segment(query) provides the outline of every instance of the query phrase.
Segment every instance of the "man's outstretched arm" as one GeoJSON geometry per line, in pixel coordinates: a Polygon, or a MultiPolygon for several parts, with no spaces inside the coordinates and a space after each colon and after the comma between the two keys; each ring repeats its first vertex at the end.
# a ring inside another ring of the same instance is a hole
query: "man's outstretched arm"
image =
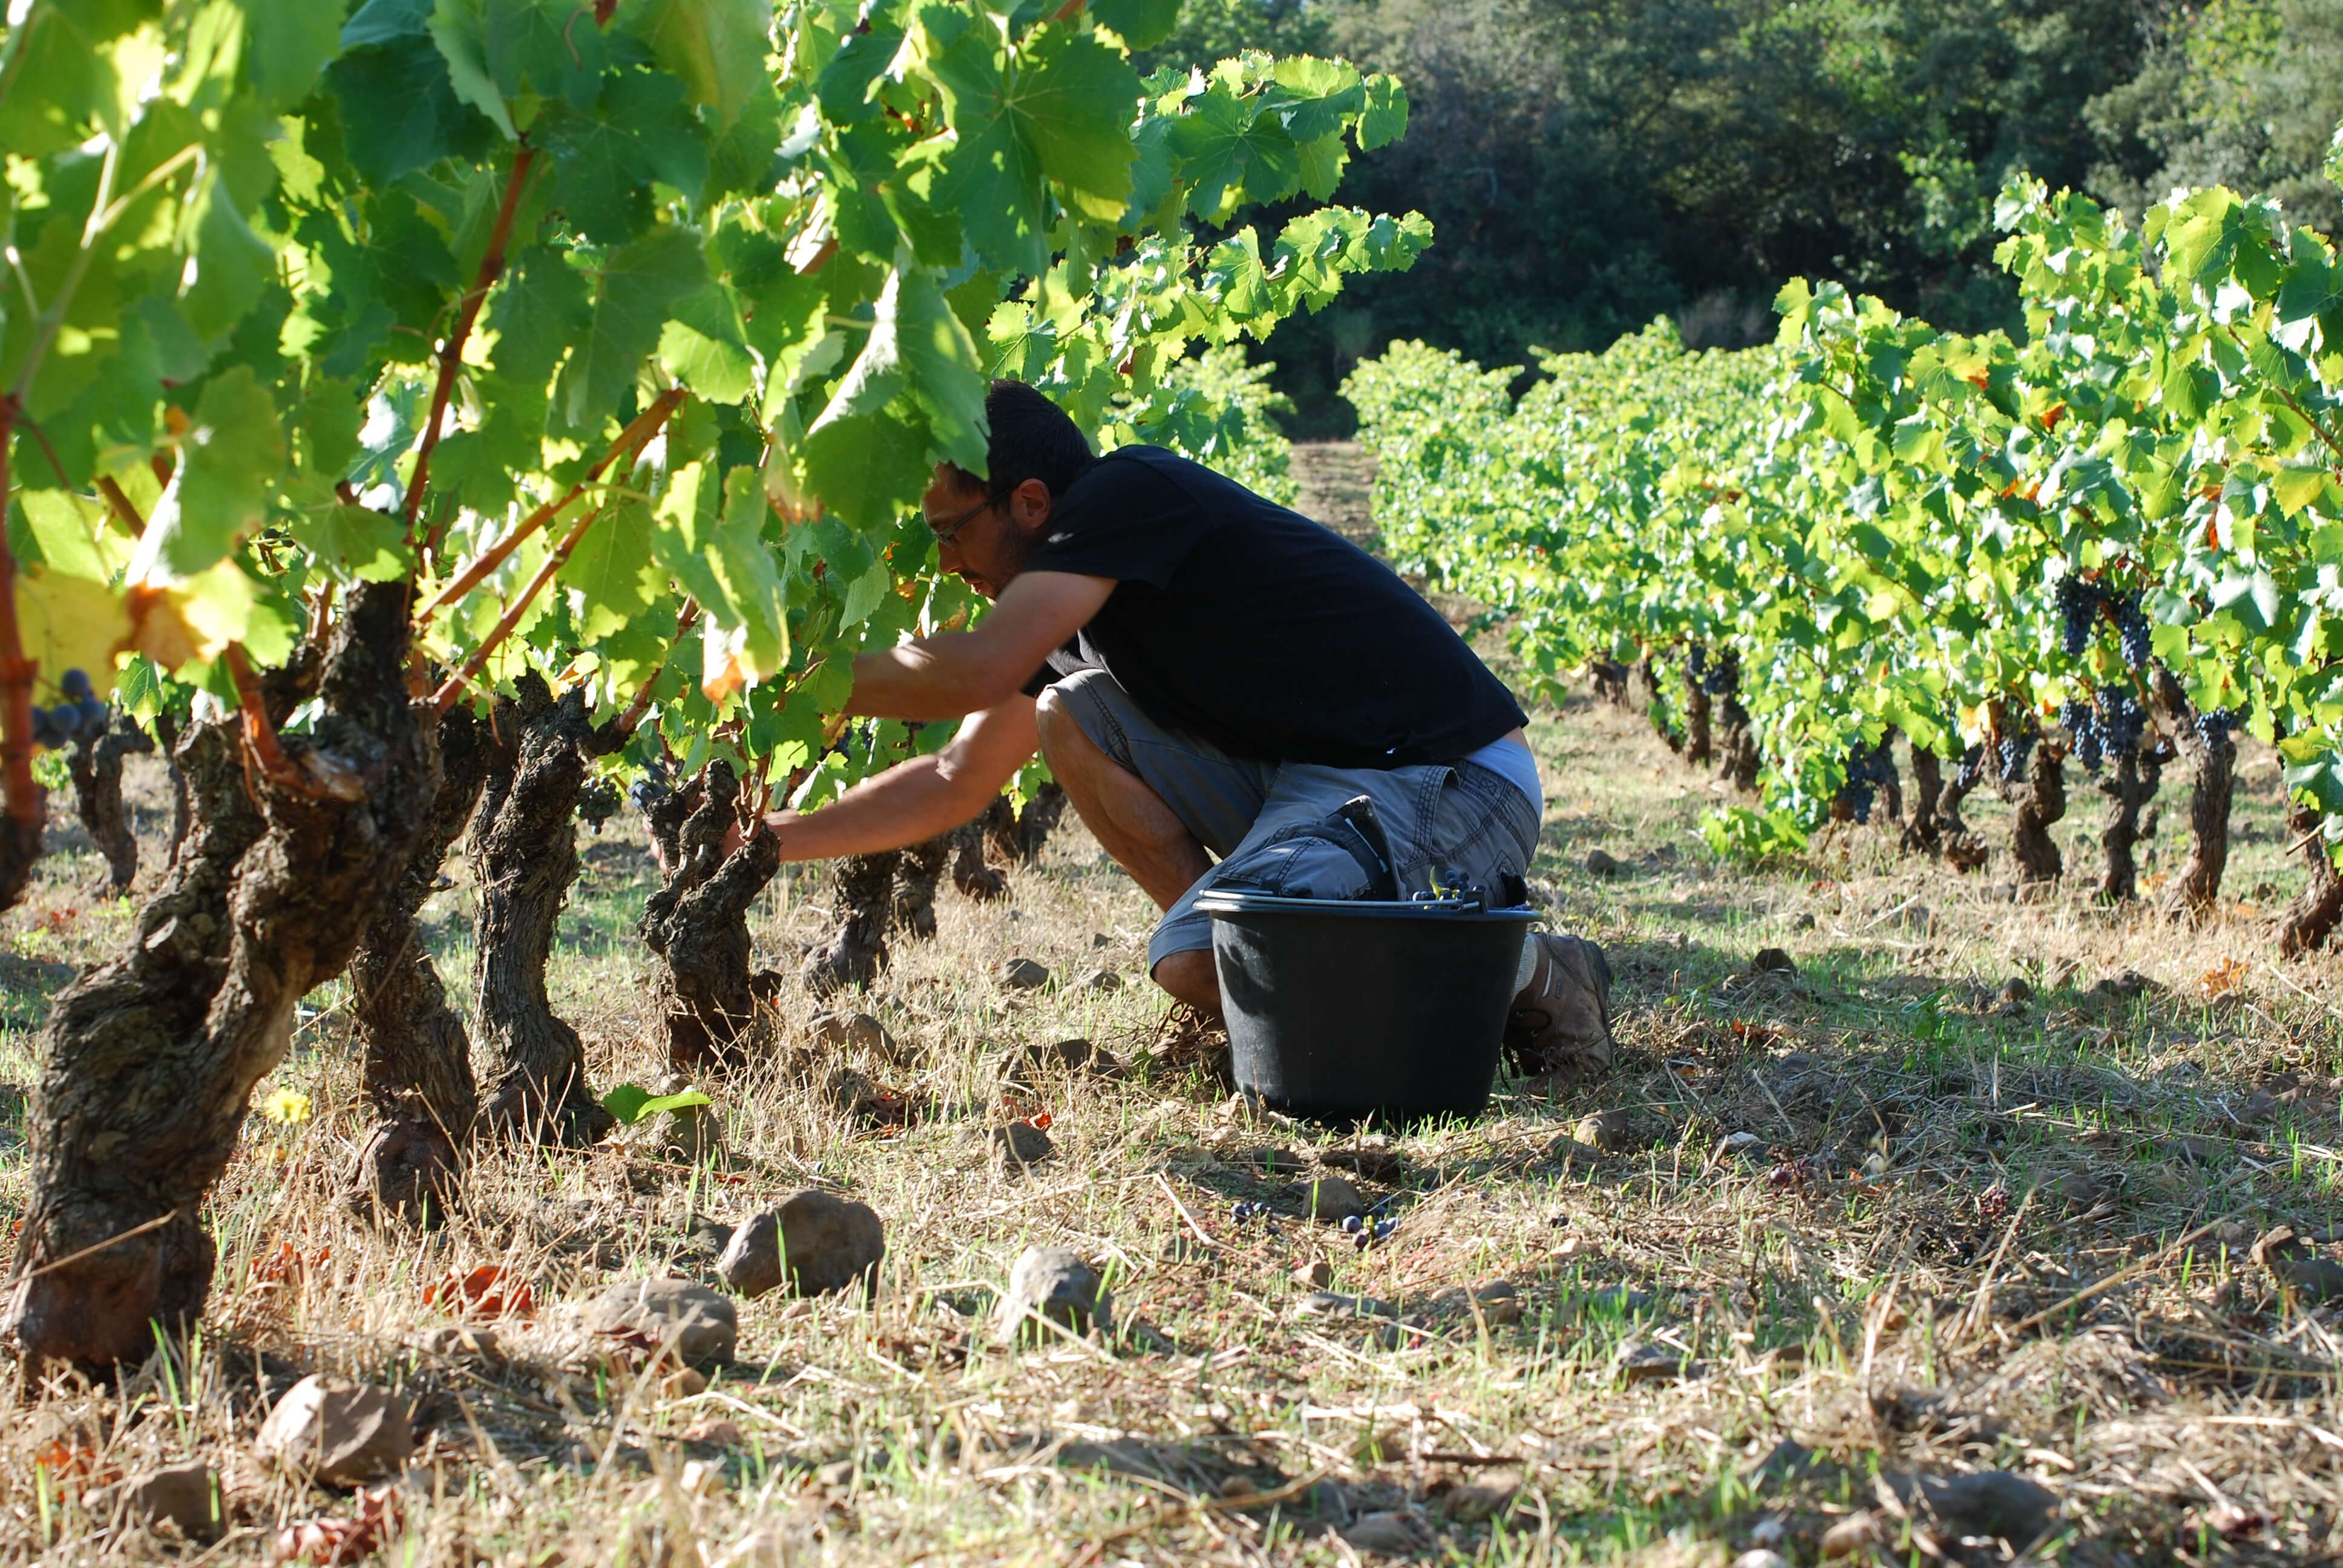
{"type": "Polygon", "coordinates": [[[768,814],[767,823],[778,834],[784,860],[801,861],[873,853],[916,843],[960,826],[978,816],[1038,749],[1034,699],[1017,692],[1004,701],[969,715],[950,743],[938,752],[908,759],[849,789],[835,803],[807,812],[781,811],[768,814]]]}
{"type": "Polygon", "coordinates": [[[1015,697],[1051,653],[1063,647],[1101,608],[1116,586],[1114,579],[1043,570],[1022,573],[1011,581],[982,620],[970,631],[939,633],[855,658],[853,690],[845,711],[854,716],[926,720],[957,718],[993,709],[1015,697]]]}

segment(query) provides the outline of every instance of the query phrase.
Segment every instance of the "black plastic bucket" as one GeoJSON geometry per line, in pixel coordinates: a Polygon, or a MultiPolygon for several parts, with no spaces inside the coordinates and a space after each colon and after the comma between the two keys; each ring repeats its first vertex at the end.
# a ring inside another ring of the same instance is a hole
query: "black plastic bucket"
{"type": "Polygon", "coordinates": [[[1444,1115],[1472,1117],[1486,1110],[1524,936],[1538,917],[1529,909],[1484,910],[1477,900],[1348,901],[1293,898],[1213,888],[1199,897],[1195,908],[1212,916],[1216,967],[1239,1089],[1278,1111],[1324,1121],[1413,1121],[1444,1115]]]}

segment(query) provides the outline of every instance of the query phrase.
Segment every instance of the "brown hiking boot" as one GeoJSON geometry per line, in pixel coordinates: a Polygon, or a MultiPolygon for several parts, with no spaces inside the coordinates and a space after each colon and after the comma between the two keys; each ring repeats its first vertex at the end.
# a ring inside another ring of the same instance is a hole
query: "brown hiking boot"
{"type": "Polygon", "coordinates": [[[1615,1052],[1607,1003],[1614,976],[1602,949],[1591,940],[1571,936],[1540,932],[1534,939],[1539,950],[1531,981],[1512,1001],[1503,1038],[1505,1053],[1520,1075],[1534,1077],[1549,1075],[1566,1081],[1595,1078],[1609,1069],[1615,1052]]]}

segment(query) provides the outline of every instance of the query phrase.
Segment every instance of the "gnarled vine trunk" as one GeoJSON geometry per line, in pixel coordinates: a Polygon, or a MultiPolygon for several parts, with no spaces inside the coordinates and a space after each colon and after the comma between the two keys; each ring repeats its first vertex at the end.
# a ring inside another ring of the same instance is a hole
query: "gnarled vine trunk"
{"type": "Polygon", "coordinates": [[[464,1022],[450,1007],[417,918],[437,885],[446,855],[468,823],[480,798],[489,756],[486,729],[468,709],[458,708],[423,725],[437,762],[437,779],[421,836],[398,881],[369,923],[349,963],[353,1020],[361,1050],[361,1090],[376,1119],[355,1164],[345,1200],[362,1215],[381,1211],[417,1220],[441,1220],[459,1204],[464,1152],[473,1132],[479,1102],[464,1022]]]}
{"type": "Polygon", "coordinates": [[[297,670],[268,681],[268,710],[281,719],[313,672],[323,709],[309,735],[284,737],[285,773],[245,768],[233,719],[193,724],[179,749],[196,808],[189,849],[142,912],[127,950],[81,977],[58,996],[45,1031],[43,1072],[30,1118],[32,1180],[6,1324],[30,1365],[137,1361],[153,1350],[151,1322],[177,1325],[199,1313],[214,1273],[215,1248],[197,1222],[198,1206],[230,1159],[254,1084],[285,1057],[300,996],[339,972],[411,852],[431,790],[428,759],[406,693],[407,597],[403,585],[365,585],[353,593],[321,662],[305,647],[297,670]]]}
{"type": "Polygon", "coordinates": [[[1883,826],[1893,826],[1900,835],[1904,826],[1904,794],[1900,775],[1896,766],[1893,749],[1897,732],[1892,728],[1884,732],[1877,749],[1878,773],[1877,787],[1880,804],[1885,815],[1874,819],[1883,826]]]}
{"type": "Polygon", "coordinates": [[[1597,696],[1613,706],[1623,708],[1627,705],[1629,672],[1627,666],[1616,660],[1596,659],[1590,663],[1589,673],[1597,696]]]}
{"type": "Polygon", "coordinates": [[[2196,732],[2196,713],[2173,678],[2157,669],[2157,700],[2174,721],[2183,749],[2196,763],[2196,778],[2188,781],[2188,856],[2165,894],[2165,914],[2173,919],[2201,919],[2221,897],[2221,876],[2228,868],[2228,815],[2237,784],[2237,740],[2219,728],[2217,745],[2207,745],[2196,732]]]}
{"type": "Polygon", "coordinates": [[[1686,673],[1684,677],[1685,743],[1684,752],[1686,763],[1697,768],[1705,768],[1715,760],[1711,697],[1702,678],[1686,673]]]}
{"type": "Polygon", "coordinates": [[[574,818],[590,758],[614,747],[618,738],[598,733],[588,722],[582,687],[556,700],[543,679],[532,672],[517,682],[518,698],[499,699],[494,709],[481,804],[473,820],[467,851],[478,890],[475,969],[477,1020],[487,1053],[497,1064],[485,1088],[480,1121],[500,1133],[557,1142],[591,1143],[615,1124],[589,1091],[579,1036],[551,1010],[544,979],[561,908],[578,872],[574,818]]]}
{"type": "Polygon", "coordinates": [[[1964,783],[1964,769],[1956,769],[1952,778],[1946,780],[1937,795],[1936,813],[1944,859],[1960,871],[1966,872],[1981,869],[1990,859],[1990,849],[1982,836],[1968,827],[1961,814],[1961,802],[1982,782],[1981,775],[1964,783]]]}
{"type": "Polygon", "coordinates": [[[947,832],[901,849],[894,881],[892,928],[897,933],[921,940],[934,937],[938,928],[934,905],[942,875],[953,849],[953,836],[947,832]]]}
{"type": "Polygon", "coordinates": [[[1749,714],[1735,696],[1728,693],[1720,699],[1718,709],[1725,726],[1719,745],[1718,776],[1731,782],[1737,790],[1747,793],[1755,790],[1760,758],[1749,714]]]}
{"type": "Polygon", "coordinates": [[[156,715],[154,730],[166,763],[172,804],[166,867],[176,865],[186,839],[190,824],[190,800],[186,779],[176,757],[180,731],[176,719],[168,712],[156,715]]]}
{"type": "Polygon", "coordinates": [[[2137,896],[2135,847],[2140,839],[2140,814],[2161,784],[2161,755],[2153,746],[2143,745],[2115,757],[2096,787],[2108,800],[2107,816],[2100,836],[2104,865],[2097,896],[2106,902],[2129,901],[2137,896]]]}
{"type": "Polygon", "coordinates": [[[1942,760],[1934,753],[1916,744],[1911,749],[1911,765],[1913,779],[1912,809],[1902,827],[1901,844],[1905,851],[1936,855],[1943,848],[1937,805],[1945,786],[1942,760]]]}
{"type": "Polygon", "coordinates": [[[2280,928],[2279,949],[2282,956],[2292,956],[2323,947],[2343,914],[2343,875],[2338,875],[2328,843],[2320,830],[2325,819],[2315,806],[2296,802],[2290,806],[2287,828],[2292,838],[2302,840],[2301,850],[2308,874],[2308,885],[2288,909],[2280,928]]]}
{"type": "Polygon", "coordinates": [[[2064,752],[2056,742],[2044,738],[2032,747],[2022,783],[2002,786],[2003,798],[2016,808],[2011,851],[2018,865],[2021,881],[2052,880],[2063,872],[2062,856],[2048,829],[2064,817],[2067,805],[2063,770],[2064,752]]]}
{"type": "Polygon", "coordinates": [[[757,897],[779,871],[779,841],[761,819],[729,856],[722,842],[738,819],[740,786],[729,763],[719,759],[709,767],[693,793],[699,801],[675,832],[670,875],[646,907],[639,930],[646,943],[660,959],[659,998],[669,1068],[681,1074],[736,1063],[754,1023],[756,1000],[750,970],[752,946],[747,916],[757,897]]]}
{"type": "Polygon", "coordinates": [[[955,849],[951,874],[955,887],[965,896],[979,902],[1002,897],[1008,890],[1007,876],[988,863],[987,850],[994,819],[1009,812],[1005,797],[997,799],[982,816],[953,831],[950,836],[955,849]]]}
{"type": "Polygon", "coordinates": [[[119,713],[109,708],[103,727],[76,735],[67,752],[66,764],[75,798],[76,814],[107,863],[107,873],[93,890],[99,896],[114,896],[128,891],[136,879],[139,849],[121,789],[125,757],[153,752],[155,741],[119,713]]]}
{"type": "Polygon", "coordinates": [[[1055,831],[1068,808],[1070,799],[1062,787],[1053,779],[1041,782],[1017,817],[1015,863],[1029,866],[1037,862],[1051,835],[1055,831]]]}
{"type": "Polygon", "coordinates": [[[890,959],[885,934],[893,911],[892,895],[900,851],[890,850],[874,854],[842,858],[830,862],[830,876],[837,927],[830,940],[809,953],[802,975],[805,984],[819,996],[828,996],[846,988],[867,985],[887,968],[890,959]]]}

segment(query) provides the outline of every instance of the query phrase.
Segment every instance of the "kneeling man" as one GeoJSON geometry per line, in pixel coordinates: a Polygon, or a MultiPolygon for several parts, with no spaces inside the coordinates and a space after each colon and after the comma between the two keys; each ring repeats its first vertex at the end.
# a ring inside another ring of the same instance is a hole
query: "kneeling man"
{"type": "MultiPolygon", "coordinates": [[[[972,630],[935,635],[857,658],[850,714],[911,720],[964,719],[949,746],[868,779],[823,809],[769,817],[790,860],[869,853],[920,841],[973,818],[1038,749],[1093,835],[1164,911],[1149,944],[1150,972],[1164,991],[1213,1016],[1221,1011],[1209,920],[1193,904],[1215,882],[1317,898],[1405,897],[1437,881],[1517,896],[1539,836],[1542,790],[1517,702],[1438,613],[1385,567],[1335,533],[1166,449],[1134,445],[1095,457],[1075,423],[1029,385],[1000,380],[990,389],[988,474],[942,465],[921,501],[945,567],[993,605],[972,630]]],[[[1526,944],[1506,1044],[1525,1070],[1580,1074],[1609,1065],[1608,969],[1598,948],[1577,938],[1541,934],[1526,944]]]]}

